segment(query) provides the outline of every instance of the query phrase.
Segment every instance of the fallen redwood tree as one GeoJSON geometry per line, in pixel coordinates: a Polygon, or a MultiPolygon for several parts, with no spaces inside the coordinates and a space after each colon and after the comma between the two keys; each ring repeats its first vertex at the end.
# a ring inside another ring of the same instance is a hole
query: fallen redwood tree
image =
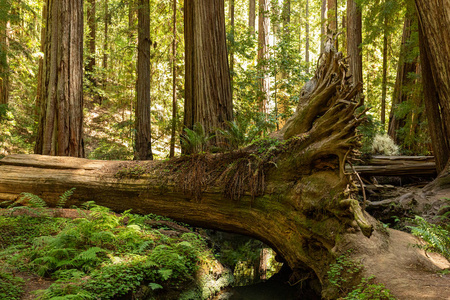
{"type": "MultiPolygon", "coordinates": [[[[353,167],[355,171],[364,176],[406,176],[417,175],[436,176],[436,164],[433,156],[373,156],[361,165],[356,165],[353,167]]],[[[347,165],[346,170],[349,172],[353,171],[351,167],[347,165]]]]}
{"type": "Polygon", "coordinates": [[[296,112],[283,129],[269,139],[261,141],[243,149],[219,154],[199,154],[166,161],[140,162],[108,161],[94,161],[78,158],[31,155],[12,155],[0,160],[0,199],[15,200],[24,192],[31,192],[56,205],[58,196],[68,189],[77,188],[68,205],[79,205],[86,201],[92,201],[117,211],[132,209],[136,213],[157,213],[197,226],[213,228],[247,235],[260,239],[272,247],[288,264],[294,272],[292,282],[299,282],[308,277],[320,281],[323,298],[336,299],[341,292],[348,291],[364,277],[375,275],[377,281],[383,283],[400,299],[422,299],[427,276],[442,286],[429,291],[430,299],[442,299],[449,282],[432,276],[439,269],[435,261],[416,248],[410,247],[417,240],[408,234],[386,229],[362,209],[354,196],[345,167],[345,162],[358,142],[355,130],[363,119],[363,112],[355,114],[356,109],[361,105],[361,85],[350,86],[345,59],[331,48],[321,58],[315,76],[304,88],[296,112]],[[357,274],[343,273],[337,276],[348,278],[337,286],[330,281],[330,266],[343,252],[359,266],[357,274]],[[421,266],[412,271],[411,266],[421,266]]]}

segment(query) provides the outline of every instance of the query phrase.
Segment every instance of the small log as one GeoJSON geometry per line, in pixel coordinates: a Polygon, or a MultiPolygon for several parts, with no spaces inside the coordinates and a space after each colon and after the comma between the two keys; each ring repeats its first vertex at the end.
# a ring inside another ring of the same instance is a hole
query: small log
{"type": "MultiPolygon", "coordinates": [[[[364,165],[354,166],[355,170],[361,175],[366,176],[396,176],[419,175],[436,176],[436,165],[433,156],[374,156],[364,165]]],[[[350,166],[346,166],[346,172],[351,172],[352,170],[350,166]]]]}

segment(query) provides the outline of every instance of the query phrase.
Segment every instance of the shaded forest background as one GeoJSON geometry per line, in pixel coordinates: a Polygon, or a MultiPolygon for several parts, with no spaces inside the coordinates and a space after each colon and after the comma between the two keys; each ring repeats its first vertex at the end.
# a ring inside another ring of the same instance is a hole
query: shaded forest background
{"type": "MultiPolygon", "coordinates": [[[[253,1],[227,0],[225,4],[225,18],[235,121],[234,126],[243,133],[242,140],[247,143],[269,134],[282,126],[297,104],[302,86],[311,78],[329,28],[338,32],[337,47],[346,55],[347,0],[336,1],[336,10],[328,9],[334,1],[319,0],[253,1]],[[263,59],[258,59],[258,19],[261,14],[270,19],[267,39],[269,43],[267,53],[263,59]],[[259,83],[263,77],[270,92],[264,96],[259,83]],[[267,97],[268,105],[262,110],[260,106],[260,97],[267,97]],[[262,5],[267,5],[268,11],[261,12],[262,5]],[[252,9],[256,15],[252,21],[252,9]]],[[[389,133],[404,154],[429,154],[431,149],[424,111],[419,60],[418,30],[413,1],[375,0],[358,0],[362,13],[362,53],[365,105],[370,107],[368,120],[360,130],[364,135],[365,151],[369,152],[371,139],[378,133],[389,133]]],[[[84,137],[86,157],[96,159],[132,159],[135,134],[137,36],[138,30],[138,4],[131,0],[92,0],[84,2],[84,112],[85,116],[84,137]]],[[[32,153],[38,128],[38,110],[36,106],[39,66],[44,58],[41,43],[43,1],[0,0],[0,75],[1,79],[0,130],[0,157],[12,153],[32,153]]],[[[175,137],[175,149],[180,152],[179,136],[183,131],[184,79],[184,49],[183,2],[176,3],[174,16],[174,0],[150,0],[151,121],[153,157],[164,158],[169,156],[171,134],[175,137]],[[174,121],[176,126],[174,135],[171,128],[174,121]],[[178,106],[174,116],[173,102],[178,106]],[[177,102],[173,101],[174,89],[177,102]]]]}

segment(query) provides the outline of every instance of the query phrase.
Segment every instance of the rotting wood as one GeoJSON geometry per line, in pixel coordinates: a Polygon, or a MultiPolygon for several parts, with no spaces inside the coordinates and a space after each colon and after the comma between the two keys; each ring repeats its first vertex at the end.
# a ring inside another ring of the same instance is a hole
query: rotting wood
{"type": "MultiPolygon", "coordinates": [[[[374,156],[363,165],[354,166],[355,170],[362,176],[404,176],[413,175],[436,176],[436,167],[433,156],[374,156]]],[[[346,166],[346,171],[351,172],[352,170],[350,166],[346,166]]]]}

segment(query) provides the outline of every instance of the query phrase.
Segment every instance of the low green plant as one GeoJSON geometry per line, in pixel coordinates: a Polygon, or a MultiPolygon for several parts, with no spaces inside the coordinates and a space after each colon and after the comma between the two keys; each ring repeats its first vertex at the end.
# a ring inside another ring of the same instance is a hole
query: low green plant
{"type": "Polygon", "coordinates": [[[61,208],[65,207],[66,204],[68,200],[73,194],[75,190],[75,188],[71,188],[63,193],[59,198],[58,205],[57,203],[57,208],[61,208]]]}
{"type": "Polygon", "coordinates": [[[327,272],[328,276],[328,280],[331,284],[333,286],[339,290],[344,293],[349,292],[344,287],[348,282],[351,279],[361,271],[362,266],[361,264],[350,259],[349,256],[351,254],[351,250],[348,250],[346,254],[343,254],[336,258],[336,262],[330,265],[329,271],[327,272]]]}
{"type": "Polygon", "coordinates": [[[450,229],[448,225],[442,225],[446,227],[443,227],[440,225],[430,223],[420,216],[416,216],[412,221],[416,226],[408,226],[411,230],[412,234],[421,238],[426,242],[426,245],[416,245],[425,250],[440,253],[448,259],[450,259],[450,229]]]}
{"type": "Polygon", "coordinates": [[[209,142],[214,136],[207,133],[204,128],[202,124],[196,123],[193,127],[193,129],[185,128],[183,133],[181,137],[181,146],[183,150],[183,153],[194,154],[208,151],[209,142]]]}
{"type": "Polygon", "coordinates": [[[0,299],[18,300],[21,299],[21,295],[23,292],[24,281],[23,279],[5,271],[0,269],[0,299]]]}
{"type": "Polygon", "coordinates": [[[347,300],[370,300],[374,299],[381,300],[395,300],[394,296],[391,293],[388,289],[386,289],[384,285],[374,283],[375,276],[372,276],[368,278],[362,278],[361,282],[349,293],[348,293],[346,297],[340,299],[347,300]]]}

